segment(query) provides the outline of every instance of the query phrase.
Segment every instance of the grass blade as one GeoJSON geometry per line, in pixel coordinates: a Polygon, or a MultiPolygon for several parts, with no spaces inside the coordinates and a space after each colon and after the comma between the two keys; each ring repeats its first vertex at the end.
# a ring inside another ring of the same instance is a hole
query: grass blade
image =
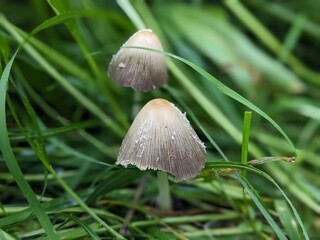
{"type": "Polygon", "coordinates": [[[79,225],[85,230],[88,235],[89,235],[90,239],[96,240],[100,240],[101,239],[91,227],[83,221],[78,218],[73,216],[74,215],[68,214],[61,214],[68,219],[72,220],[73,221],[79,225]]]}
{"type": "MultiPolygon", "coordinates": [[[[41,161],[47,169],[54,177],[64,190],[81,206],[83,210],[87,212],[94,219],[102,226],[114,236],[118,239],[125,239],[119,234],[111,227],[106,223],[89,207],[85,203],[72,189],[58,173],[57,173],[49,162],[46,154],[44,145],[40,142],[35,144],[26,137],[29,143],[41,161]]],[[[40,121],[31,105],[25,98],[23,104],[26,109],[29,116],[37,126],[35,128],[39,129],[40,133],[40,127],[41,121],[40,121]]],[[[18,125],[23,133],[26,132],[24,128],[20,122],[14,108],[12,108],[13,115],[15,118],[18,125]]],[[[44,126],[43,122],[41,126],[44,126]]]]}
{"type": "Polygon", "coordinates": [[[254,111],[260,115],[268,121],[277,129],[290,145],[291,146],[293,151],[295,151],[295,147],[291,140],[290,139],[280,126],[270,117],[263,111],[251,102],[249,101],[239,94],[222,83],[217,79],[201,68],[189,61],[185,59],[172,54],[166,53],[164,54],[167,55],[176,59],[184,63],[192,68],[209,81],[222,92],[228,96],[241,103],[254,111]]]}
{"type": "Polygon", "coordinates": [[[51,239],[59,239],[56,234],[53,226],[48,216],[42,207],[33,191],[28,183],[25,179],[12,150],[8,136],[6,124],[6,116],[5,112],[6,98],[6,91],[12,65],[16,55],[17,51],[10,60],[5,68],[0,81],[0,118],[0,147],[7,166],[10,172],[13,176],[21,191],[27,200],[34,211],[41,225],[51,239]]]}
{"type": "MultiPolygon", "coordinates": [[[[271,176],[264,172],[254,167],[248,165],[244,165],[240,163],[234,162],[211,162],[206,164],[206,166],[204,170],[203,170],[206,176],[210,175],[209,171],[213,171],[209,169],[212,168],[235,168],[252,172],[264,177],[270,181],[280,192],[290,207],[303,233],[304,239],[309,240],[309,238],[308,234],[300,217],[296,209],[290,200],[282,189],[275,181],[271,176]]],[[[239,179],[245,179],[244,182],[250,191],[249,185],[245,183],[249,181],[244,178],[240,178],[239,174],[237,178],[242,183],[239,179]]],[[[251,192],[250,196],[255,193],[251,192]]],[[[259,198],[255,198],[256,201],[259,198]]]]}
{"type": "MultiPolygon", "coordinates": [[[[120,136],[124,135],[123,129],[109,116],[102,111],[99,107],[76,88],[68,81],[53,67],[29,44],[25,44],[24,47],[27,52],[56,80],[78,101],[90,111],[94,114],[105,124],[113,131],[120,136]]],[[[16,39],[19,43],[23,43],[23,39],[14,28],[7,20],[2,17],[2,23],[7,29],[16,39]]]]}
{"type": "Polygon", "coordinates": [[[275,205],[278,215],[279,218],[284,227],[285,228],[288,235],[291,240],[297,240],[301,239],[300,233],[299,232],[297,228],[297,223],[295,219],[293,217],[285,201],[281,200],[276,200],[275,203],[275,205]]]}
{"type": "MultiPolygon", "coordinates": [[[[248,111],[246,111],[244,115],[244,122],[243,129],[242,142],[241,163],[243,164],[247,164],[248,154],[249,137],[250,133],[250,128],[252,113],[248,111]]],[[[245,171],[242,173],[243,177],[246,177],[246,173],[245,171]]]]}
{"type": "MultiPolygon", "coordinates": [[[[278,39],[251,13],[240,1],[236,0],[225,0],[225,4],[246,26],[257,38],[269,48],[277,54],[282,50],[282,46],[278,39]]],[[[286,59],[286,63],[291,66],[294,71],[300,76],[312,83],[319,86],[320,82],[320,74],[310,69],[306,68],[302,62],[292,54],[288,54],[286,59]]]]}
{"type": "MultiPolygon", "coordinates": [[[[125,48],[135,48],[147,50],[161,53],[172,58],[179,60],[193,69],[201,75],[210,82],[218,89],[223,93],[233,99],[241,103],[254,111],[264,118],[273,125],[284,138],[288,143],[291,147],[293,152],[297,151],[294,145],[290,139],[284,131],[271,117],[258,107],[254,104],[221,82],[213,76],[203,69],[199,67],[193,63],[183,58],[173,54],[166,52],[160,51],[153,49],[140,47],[130,46],[129,46],[125,48]]],[[[169,67],[174,65],[173,61],[169,61],[169,67]]]]}
{"type": "Polygon", "coordinates": [[[250,196],[253,201],[260,211],[265,218],[276,234],[280,240],[286,240],[287,238],[284,233],[279,227],[272,217],[271,216],[266,208],[263,203],[259,195],[253,187],[246,178],[241,177],[243,176],[238,175],[237,178],[241,183],[244,187],[247,192],[250,196]]]}

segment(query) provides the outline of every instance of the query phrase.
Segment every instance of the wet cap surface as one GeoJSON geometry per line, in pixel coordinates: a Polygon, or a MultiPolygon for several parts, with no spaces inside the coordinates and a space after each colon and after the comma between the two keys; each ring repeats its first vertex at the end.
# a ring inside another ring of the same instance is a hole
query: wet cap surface
{"type": "Polygon", "coordinates": [[[204,166],[206,158],[206,153],[204,145],[195,132],[184,114],[171,103],[163,99],[154,99],[147,103],[141,110],[136,117],[122,143],[118,156],[116,164],[120,164],[124,166],[131,164],[142,170],[150,169],[159,170],[171,173],[175,178],[176,181],[186,180],[195,177],[204,166]]]}
{"type": "MultiPolygon", "coordinates": [[[[111,63],[109,65],[108,73],[111,78],[120,85],[126,87],[130,87],[137,91],[147,92],[160,87],[167,82],[168,73],[165,60],[165,56],[159,53],[148,50],[132,48],[121,48],[117,54],[113,56],[111,63]]],[[[159,40],[155,34],[149,29],[145,29],[137,32],[123,45],[126,46],[135,46],[155,49],[157,50],[164,51],[159,40]]]]}

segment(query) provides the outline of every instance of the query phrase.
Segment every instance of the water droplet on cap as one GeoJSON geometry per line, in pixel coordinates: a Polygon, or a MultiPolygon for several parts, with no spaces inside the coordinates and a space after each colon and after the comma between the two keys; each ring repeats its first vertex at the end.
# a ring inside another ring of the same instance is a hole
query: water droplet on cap
{"type": "Polygon", "coordinates": [[[120,68],[125,68],[126,65],[122,62],[117,66],[120,68]]]}

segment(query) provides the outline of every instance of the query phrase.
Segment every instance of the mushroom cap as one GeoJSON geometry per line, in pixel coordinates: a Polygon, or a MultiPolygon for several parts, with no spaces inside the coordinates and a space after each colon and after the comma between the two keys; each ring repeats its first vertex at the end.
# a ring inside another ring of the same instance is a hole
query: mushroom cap
{"type": "Polygon", "coordinates": [[[186,180],[195,177],[204,166],[206,158],[206,152],[204,144],[199,138],[184,114],[176,107],[168,101],[163,99],[154,99],[147,103],[139,112],[133,122],[126,136],[123,141],[118,155],[116,164],[120,164],[126,167],[130,164],[134,165],[141,170],[151,169],[156,170],[160,170],[171,173],[175,178],[176,181],[186,180]]]}
{"type": "MultiPolygon", "coordinates": [[[[114,55],[109,65],[108,73],[111,78],[120,85],[126,87],[130,87],[137,91],[147,92],[157,88],[166,83],[168,74],[166,64],[165,57],[163,54],[143,49],[129,48],[121,48],[116,55],[114,55]]],[[[129,38],[129,40],[122,46],[136,46],[155,49],[158,50],[163,51],[162,45],[156,35],[149,29],[145,29],[137,32],[129,38]]]]}

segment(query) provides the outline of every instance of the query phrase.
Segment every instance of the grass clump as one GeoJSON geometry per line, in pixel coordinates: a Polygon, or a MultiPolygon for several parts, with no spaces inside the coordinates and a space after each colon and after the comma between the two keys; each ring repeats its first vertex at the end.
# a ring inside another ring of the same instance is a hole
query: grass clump
{"type": "Polygon", "coordinates": [[[316,53],[319,49],[320,30],[316,1],[308,4],[292,0],[285,4],[277,1],[270,4],[263,0],[254,3],[235,1],[223,1],[213,4],[196,1],[147,1],[73,1],[52,0],[48,1],[5,1],[0,3],[0,151],[0,239],[146,239],[310,239],[319,235],[319,162],[319,91],[320,73],[316,53]],[[121,142],[133,119],[132,110],[154,98],[166,98],[185,111],[200,138],[205,142],[208,154],[206,166],[194,180],[176,183],[169,177],[172,210],[164,211],[157,208],[157,175],[150,171],[143,172],[131,166],[127,169],[114,165],[121,142]],[[113,55],[127,38],[141,27],[151,28],[161,39],[169,70],[169,81],[164,87],[137,97],[131,89],[121,88],[107,77],[107,67],[113,55]]]}

